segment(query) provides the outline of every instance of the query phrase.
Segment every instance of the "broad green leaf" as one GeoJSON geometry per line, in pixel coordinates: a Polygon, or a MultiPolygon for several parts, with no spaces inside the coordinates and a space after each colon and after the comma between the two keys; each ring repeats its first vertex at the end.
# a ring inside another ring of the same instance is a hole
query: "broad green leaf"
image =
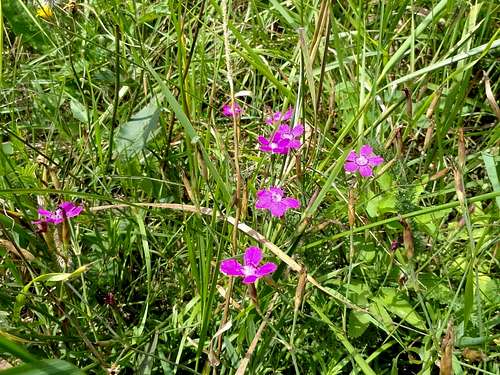
{"type": "Polygon", "coordinates": [[[426,229],[429,234],[433,235],[436,231],[443,217],[447,215],[451,212],[451,208],[435,212],[418,216],[415,219],[416,222],[421,225],[426,229]]]}
{"type": "Polygon", "coordinates": [[[148,105],[132,116],[132,118],[127,122],[119,126],[116,138],[116,150],[117,154],[123,155],[127,158],[131,158],[142,151],[147,146],[148,142],[152,139],[159,129],[159,115],[160,111],[158,105],[157,100],[153,98],[148,105]]]}
{"type": "Polygon", "coordinates": [[[86,109],[84,105],[75,99],[71,99],[70,104],[70,108],[74,118],[78,120],[83,123],[88,123],[87,109],[86,109]]]}
{"type": "Polygon", "coordinates": [[[0,145],[0,151],[5,155],[12,155],[14,152],[13,146],[11,142],[5,142],[1,144],[0,145]]]}
{"type": "Polygon", "coordinates": [[[386,193],[381,195],[374,196],[372,192],[371,195],[374,197],[366,204],[366,211],[370,217],[377,217],[383,214],[390,212],[395,213],[397,212],[396,205],[396,200],[394,194],[390,193],[386,193]]]}
{"type": "Polygon", "coordinates": [[[391,189],[392,187],[392,176],[388,173],[383,173],[383,174],[379,176],[376,180],[377,183],[383,191],[387,191],[391,189]]]}
{"type": "Polygon", "coordinates": [[[351,311],[349,316],[348,331],[349,336],[355,338],[359,337],[365,332],[369,325],[371,320],[369,314],[355,311],[351,311]]]}
{"type": "MultiPolygon", "coordinates": [[[[482,274],[478,276],[479,289],[482,295],[481,298],[484,300],[489,302],[492,306],[500,304],[500,284],[498,279],[494,279],[486,275],[482,274]]],[[[474,278],[474,282],[476,281],[474,278]]]]}
{"type": "Polygon", "coordinates": [[[424,321],[419,314],[415,311],[413,307],[409,302],[397,289],[391,288],[382,288],[380,296],[373,298],[382,303],[386,309],[413,326],[419,329],[425,330],[426,329],[424,321]]]}

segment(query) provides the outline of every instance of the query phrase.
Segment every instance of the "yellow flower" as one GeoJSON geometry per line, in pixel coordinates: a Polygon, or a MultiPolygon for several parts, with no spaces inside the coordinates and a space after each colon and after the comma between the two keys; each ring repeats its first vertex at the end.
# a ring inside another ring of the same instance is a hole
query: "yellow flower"
{"type": "Polygon", "coordinates": [[[36,15],[46,20],[52,17],[53,16],[53,12],[51,6],[48,4],[44,4],[46,5],[43,5],[36,10],[36,15]]]}

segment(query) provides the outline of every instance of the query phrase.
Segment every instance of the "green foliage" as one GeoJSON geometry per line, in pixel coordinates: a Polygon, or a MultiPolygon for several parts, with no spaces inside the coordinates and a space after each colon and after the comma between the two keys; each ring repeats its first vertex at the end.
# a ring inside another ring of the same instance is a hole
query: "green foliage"
{"type": "Polygon", "coordinates": [[[499,101],[498,4],[442,1],[365,2],[313,0],[295,1],[232,1],[227,4],[228,35],[224,35],[224,6],[218,1],[77,1],[74,10],[56,1],[52,17],[40,18],[32,1],[1,0],[2,49],[0,69],[0,356],[15,364],[15,357],[25,363],[4,373],[79,373],[103,373],[119,366],[121,373],[208,373],[218,364],[219,373],[233,373],[248,358],[246,374],[436,374],[449,321],[455,335],[452,356],[454,374],[498,373],[499,242],[498,120],[491,96],[499,101]],[[241,279],[231,282],[218,270],[220,259],[241,255],[247,246],[263,247],[266,259],[281,264],[273,276],[256,283],[258,305],[241,279]],[[271,133],[265,117],[294,106],[296,123],[304,123],[303,147],[286,157],[258,152],[257,136],[271,133]],[[288,196],[298,197],[302,206],[278,220],[255,208],[256,191],[272,185],[283,186],[288,196]],[[63,226],[50,225],[47,233],[33,224],[39,207],[52,208],[67,200],[83,202],[86,211],[63,226]],[[344,172],[345,158],[366,143],[385,159],[370,179],[344,172]],[[221,106],[231,101],[231,86],[244,112],[238,123],[239,143],[236,151],[233,121],[220,115],[221,106]],[[300,274],[291,261],[304,266],[309,278],[300,301],[300,274]],[[242,223],[235,242],[233,217],[242,223]],[[470,360],[466,350],[478,351],[480,360],[470,360]],[[282,254],[263,244],[262,237],[278,247],[282,254]],[[457,192],[457,182],[464,183],[464,200],[457,192]],[[464,146],[457,134],[464,130],[464,146]]]}

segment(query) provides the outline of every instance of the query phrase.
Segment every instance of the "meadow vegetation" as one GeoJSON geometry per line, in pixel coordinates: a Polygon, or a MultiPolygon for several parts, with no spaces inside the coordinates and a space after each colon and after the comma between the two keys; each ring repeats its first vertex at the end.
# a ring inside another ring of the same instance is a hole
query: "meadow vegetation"
{"type": "Polygon", "coordinates": [[[499,167],[499,3],[492,1],[438,0],[367,1],[293,0],[192,0],[91,0],[59,2],[0,0],[0,365],[7,374],[338,374],[499,374],[499,167]]]}

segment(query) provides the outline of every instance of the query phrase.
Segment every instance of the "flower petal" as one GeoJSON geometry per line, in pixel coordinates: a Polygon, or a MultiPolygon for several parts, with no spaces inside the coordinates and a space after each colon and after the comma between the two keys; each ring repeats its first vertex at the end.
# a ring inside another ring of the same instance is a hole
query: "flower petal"
{"type": "Polygon", "coordinates": [[[270,143],[268,139],[263,136],[259,136],[258,139],[259,143],[264,146],[268,146],[269,144],[270,143]]]}
{"type": "Polygon", "coordinates": [[[269,208],[272,203],[272,194],[266,190],[261,190],[257,192],[257,194],[258,198],[256,202],[256,208],[261,209],[265,209],[269,208]]]}
{"type": "Polygon", "coordinates": [[[285,114],[283,115],[282,120],[283,121],[288,121],[293,115],[294,111],[293,107],[289,107],[289,108],[285,114]]]}
{"type": "Polygon", "coordinates": [[[346,159],[347,161],[351,161],[354,162],[356,160],[357,156],[356,152],[355,151],[351,151],[348,155],[346,159]]]}
{"type": "Polygon", "coordinates": [[[300,148],[302,144],[301,141],[293,139],[295,140],[289,140],[287,147],[290,149],[296,149],[300,148]]]}
{"type": "Polygon", "coordinates": [[[372,155],[373,154],[373,150],[371,146],[367,144],[366,144],[362,146],[360,150],[360,155],[366,157],[368,157],[372,155]]]}
{"type": "Polygon", "coordinates": [[[370,165],[375,166],[379,165],[384,162],[384,159],[380,156],[375,155],[375,156],[367,158],[370,164],[370,165]]]}
{"type": "Polygon", "coordinates": [[[55,224],[59,224],[63,222],[65,220],[61,217],[56,215],[54,215],[50,217],[47,217],[46,222],[55,224]]]}
{"type": "Polygon", "coordinates": [[[276,264],[272,262],[267,262],[269,263],[266,263],[257,269],[255,274],[259,277],[262,277],[271,273],[275,272],[277,268],[277,266],[276,264]]]}
{"type": "Polygon", "coordinates": [[[68,212],[66,212],[66,215],[68,218],[78,216],[83,211],[83,207],[81,206],[77,206],[68,212]]]}
{"type": "Polygon", "coordinates": [[[243,270],[243,266],[236,260],[234,259],[227,259],[220,262],[220,271],[224,274],[230,276],[244,276],[243,270]]]}
{"type": "Polygon", "coordinates": [[[286,125],[287,124],[283,124],[279,126],[277,130],[277,133],[290,133],[291,131],[291,130],[290,126],[286,125]]]}
{"type": "Polygon", "coordinates": [[[76,207],[76,206],[73,202],[69,201],[65,201],[60,204],[59,207],[60,208],[65,211],[68,211],[76,207]]]}
{"type": "Polygon", "coordinates": [[[263,256],[261,249],[257,247],[254,246],[252,247],[247,248],[244,254],[244,265],[246,266],[250,266],[257,267],[261,261],[263,256]]]}
{"type": "Polygon", "coordinates": [[[350,172],[354,172],[358,169],[358,165],[354,162],[349,161],[345,163],[344,166],[345,171],[350,172]]]}
{"type": "Polygon", "coordinates": [[[368,165],[364,165],[366,166],[360,166],[359,169],[360,175],[364,177],[368,177],[372,176],[372,167],[368,165]]]}
{"type": "Polygon", "coordinates": [[[259,277],[255,275],[248,275],[250,276],[246,276],[243,280],[243,283],[248,284],[254,283],[259,277]]]}
{"type": "Polygon", "coordinates": [[[273,186],[268,189],[270,195],[274,194],[282,197],[284,193],[282,189],[278,187],[274,186],[273,186]]]}
{"type": "Polygon", "coordinates": [[[287,198],[282,199],[282,202],[286,204],[289,208],[299,208],[300,206],[300,201],[294,198],[289,197],[287,198]]]}
{"type": "Polygon", "coordinates": [[[77,216],[83,211],[83,207],[82,206],[78,206],[76,205],[72,202],[66,201],[68,202],[64,202],[59,205],[59,208],[63,211],[67,218],[69,218],[77,216]]]}
{"type": "Polygon", "coordinates": [[[273,202],[270,206],[269,208],[272,216],[279,217],[283,216],[288,208],[286,204],[282,202],[273,202]]]}
{"type": "Polygon", "coordinates": [[[38,210],[38,214],[41,216],[52,216],[53,214],[53,212],[46,210],[42,208],[39,208],[38,210]]]}
{"type": "Polygon", "coordinates": [[[304,132],[304,126],[302,124],[298,124],[291,130],[292,134],[296,137],[301,136],[304,132]]]}

